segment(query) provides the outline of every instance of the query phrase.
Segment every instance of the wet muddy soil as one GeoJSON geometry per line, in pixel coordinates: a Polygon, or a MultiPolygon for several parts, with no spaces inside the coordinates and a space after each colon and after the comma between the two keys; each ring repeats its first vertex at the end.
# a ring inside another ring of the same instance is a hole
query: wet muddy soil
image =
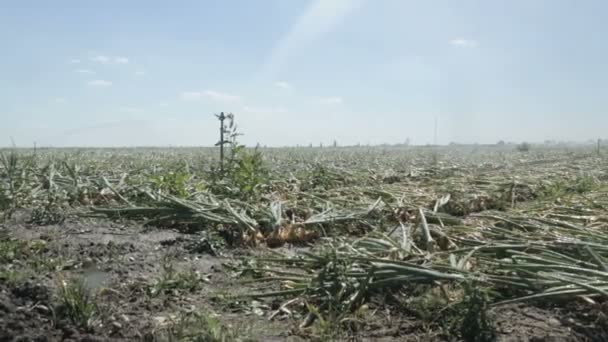
{"type": "MultiPolygon", "coordinates": [[[[326,340],[314,326],[308,330],[299,328],[304,310],[287,315],[275,313],[282,303],[275,300],[241,300],[227,299],[231,295],[246,294],[252,289],[238,280],[233,266],[246,261],[257,250],[214,247],[214,242],[201,234],[183,234],[176,231],[146,228],[132,222],[115,222],[97,219],[79,218],[67,220],[60,225],[38,226],[16,221],[0,225],[0,341],[160,341],[197,340],[190,337],[203,331],[211,335],[198,340],[213,340],[213,334],[229,340],[274,341],[326,340]],[[84,293],[90,294],[88,305],[82,303],[82,292],[71,284],[82,284],[84,293]]],[[[601,328],[604,324],[601,310],[596,312],[564,307],[539,307],[525,304],[492,308],[498,341],[608,341],[601,328]]],[[[404,312],[370,304],[368,311],[374,313],[357,328],[336,339],[370,341],[431,341],[456,340],[445,333],[440,322],[430,325],[404,312]]]]}

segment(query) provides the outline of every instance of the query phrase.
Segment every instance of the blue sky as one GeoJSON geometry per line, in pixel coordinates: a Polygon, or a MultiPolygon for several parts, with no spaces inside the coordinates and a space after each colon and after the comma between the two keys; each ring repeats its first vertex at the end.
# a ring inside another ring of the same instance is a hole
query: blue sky
{"type": "Polygon", "coordinates": [[[87,146],[160,145],[211,145],[217,141],[217,121],[212,114],[221,111],[235,112],[245,143],[276,146],[338,141],[343,144],[397,142],[432,143],[434,120],[438,118],[438,142],[542,141],[548,139],[584,140],[607,136],[608,120],[608,51],[607,1],[525,0],[501,1],[313,0],[99,1],[1,1],[0,6],[0,91],[0,145],[9,145],[11,136],[18,145],[87,146]]]}

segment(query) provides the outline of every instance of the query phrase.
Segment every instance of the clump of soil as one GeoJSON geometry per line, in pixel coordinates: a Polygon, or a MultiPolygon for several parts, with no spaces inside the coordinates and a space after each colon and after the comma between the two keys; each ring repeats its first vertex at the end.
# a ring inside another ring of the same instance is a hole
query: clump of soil
{"type": "Polygon", "coordinates": [[[54,320],[52,308],[50,290],[42,284],[27,281],[21,284],[0,283],[0,341],[10,341],[14,340],[31,341],[40,341],[59,340],[64,335],[59,331],[54,331],[54,320]]]}

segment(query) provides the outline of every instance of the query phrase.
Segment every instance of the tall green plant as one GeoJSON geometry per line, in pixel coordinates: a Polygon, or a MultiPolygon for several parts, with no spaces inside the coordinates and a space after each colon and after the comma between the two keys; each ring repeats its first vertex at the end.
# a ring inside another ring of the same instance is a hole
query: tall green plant
{"type": "Polygon", "coordinates": [[[7,210],[5,216],[10,216],[12,209],[20,207],[21,194],[26,184],[26,181],[35,161],[35,156],[27,157],[19,154],[14,147],[10,152],[6,153],[0,152],[0,194],[0,209],[7,210]]]}
{"type": "Polygon", "coordinates": [[[228,120],[227,125],[223,125],[220,141],[215,145],[219,145],[222,150],[219,170],[212,167],[209,178],[211,182],[211,191],[218,193],[226,193],[243,197],[250,197],[257,194],[259,189],[268,182],[268,171],[265,165],[262,154],[257,147],[251,152],[247,150],[245,146],[238,141],[238,136],[244,135],[238,131],[233,114],[223,115],[217,117],[223,120],[228,120]],[[227,157],[223,151],[224,146],[228,148],[227,157]],[[223,138],[226,133],[227,139],[223,138]]]}

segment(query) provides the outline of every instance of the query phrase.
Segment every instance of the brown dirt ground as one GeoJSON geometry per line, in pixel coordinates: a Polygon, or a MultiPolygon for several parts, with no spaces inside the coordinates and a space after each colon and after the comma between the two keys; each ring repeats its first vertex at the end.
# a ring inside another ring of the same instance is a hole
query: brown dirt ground
{"type": "MultiPolygon", "coordinates": [[[[243,294],[251,290],[236,279],[226,264],[240,262],[238,258],[250,255],[256,251],[246,249],[224,250],[220,256],[192,249],[193,242],[199,241],[201,236],[184,234],[175,231],[145,228],[137,224],[112,222],[104,220],[82,218],[57,225],[43,226],[28,225],[19,219],[0,226],[0,238],[29,241],[44,240],[45,247],[39,252],[43,260],[61,260],[59,270],[34,268],[22,260],[14,262],[12,266],[17,274],[17,280],[0,277],[0,341],[163,341],[163,336],[158,333],[174,314],[190,310],[202,310],[216,313],[221,324],[255,341],[296,341],[313,339],[314,332],[297,329],[302,316],[267,318],[281,303],[275,300],[259,301],[254,311],[250,302],[234,303],[221,299],[222,294],[243,294]],[[80,328],[57,314],[58,302],[57,293],[59,274],[66,278],[77,276],[84,277],[95,293],[100,313],[89,329],[80,328]],[[196,270],[203,280],[201,286],[192,291],[173,291],[157,296],[146,295],[146,290],[163,272],[163,264],[171,264],[177,271],[196,270]]],[[[520,304],[493,308],[491,312],[495,319],[499,341],[608,341],[608,336],[604,331],[601,310],[597,312],[574,305],[555,307],[541,307],[528,304],[520,304]]],[[[365,341],[456,341],[441,330],[441,322],[429,325],[405,313],[371,304],[369,311],[376,313],[342,340],[365,341]]]]}

